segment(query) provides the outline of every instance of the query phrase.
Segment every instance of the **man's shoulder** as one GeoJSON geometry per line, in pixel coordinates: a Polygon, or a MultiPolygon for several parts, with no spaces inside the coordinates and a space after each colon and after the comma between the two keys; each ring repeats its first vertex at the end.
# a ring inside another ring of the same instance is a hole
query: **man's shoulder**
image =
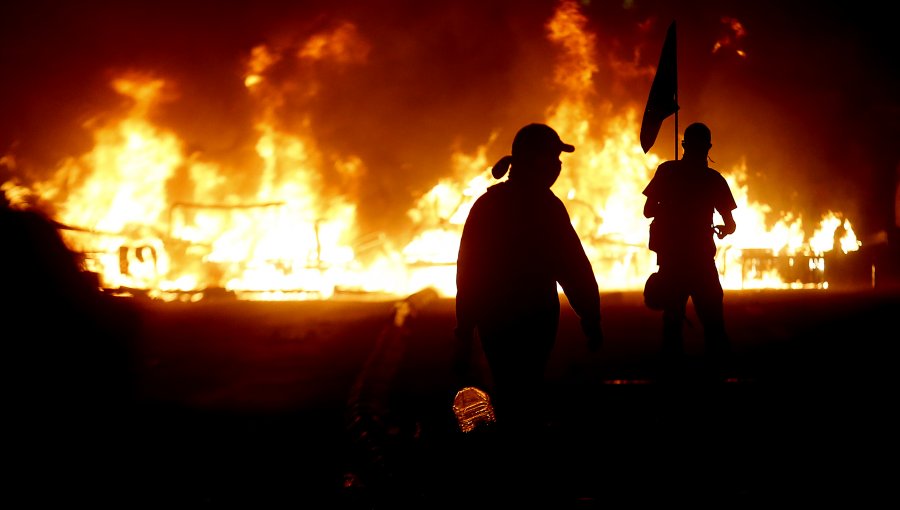
{"type": "Polygon", "coordinates": [[[509,185],[509,181],[503,181],[491,185],[487,188],[483,196],[497,196],[506,193],[510,192],[509,185]]]}
{"type": "Polygon", "coordinates": [[[685,161],[681,159],[672,159],[670,160],[666,160],[660,163],[659,166],[662,167],[672,167],[682,165],[685,161]]]}
{"type": "Polygon", "coordinates": [[[679,167],[684,163],[680,160],[668,160],[659,164],[657,168],[657,172],[663,171],[670,171],[675,169],[679,167]]]}
{"type": "Polygon", "coordinates": [[[506,181],[489,186],[475,201],[472,206],[472,212],[502,208],[504,204],[510,200],[510,191],[506,185],[506,181]]]}
{"type": "Polygon", "coordinates": [[[714,168],[708,167],[707,170],[707,174],[708,178],[715,179],[715,180],[725,182],[727,185],[727,182],[723,174],[714,168]]]}
{"type": "MultiPolygon", "coordinates": [[[[678,173],[676,170],[681,166],[681,162],[677,160],[669,160],[663,162],[658,165],[651,181],[648,185],[649,188],[663,186],[672,180],[672,176],[678,173]]],[[[646,193],[646,187],[645,189],[645,195],[646,193]]]]}

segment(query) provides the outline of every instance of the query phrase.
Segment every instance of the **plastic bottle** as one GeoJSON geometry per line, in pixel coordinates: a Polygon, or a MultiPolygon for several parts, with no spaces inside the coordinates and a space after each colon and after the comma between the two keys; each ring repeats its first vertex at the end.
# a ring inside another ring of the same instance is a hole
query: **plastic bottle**
{"type": "Polygon", "coordinates": [[[477,387],[467,386],[458,391],[454,399],[453,406],[453,410],[456,416],[459,427],[465,433],[471,432],[483,425],[489,425],[496,421],[494,410],[487,393],[477,387]]]}

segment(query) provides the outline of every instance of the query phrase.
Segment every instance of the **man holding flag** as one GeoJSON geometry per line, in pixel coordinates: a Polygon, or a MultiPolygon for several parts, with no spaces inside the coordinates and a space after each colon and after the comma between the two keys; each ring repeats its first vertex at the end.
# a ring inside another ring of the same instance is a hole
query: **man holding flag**
{"type": "Polygon", "coordinates": [[[703,327],[706,359],[711,376],[719,377],[730,368],[730,345],[724,324],[723,303],[724,296],[715,259],[717,248],[713,239],[714,232],[720,240],[736,230],[732,212],[737,206],[726,180],[720,173],[707,165],[708,153],[711,146],[711,132],[705,124],[693,123],[685,129],[683,142],[684,156],[681,160],[666,161],[659,165],[653,178],[643,192],[646,198],[643,215],[652,219],[650,249],[656,252],[663,294],[663,368],[667,375],[678,375],[684,358],[683,329],[688,297],[692,300],[695,311],[703,327]],[[713,226],[714,212],[718,212],[725,222],[720,225],[713,226]]]}
{"type": "MultiPolygon", "coordinates": [[[[645,293],[647,305],[663,310],[662,368],[664,376],[680,376],[684,358],[683,324],[685,319],[687,300],[691,299],[703,329],[707,365],[712,376],[719,378],[730,369],[731,348],[724,322],[723,303],[724,295],[715,261],[716,248],[713,233],[720,239],[735,232],[736,226],[732,213],[737,205],[727,182],[721,174],[708,166],[711,132],[705,124],[696,122],[685,128],[683,143],[684,157],[679,161],[676,138],[675,160],[662,162],[643,193],[646,197],[643,213],[646,218],[651,218],[649,248],[657,254],[658,271],[655,282],[660,293],[655,302],[645,293]],[[715,211],[723,218],[723,224],[713,226],[715,211]]],[[[641,143],[645,154],[654,143],[663,120],[675,113],[677,135],[677,83],[674,21],[669,27],[655,78],[652,84],[641,128],[641,143]]]]}

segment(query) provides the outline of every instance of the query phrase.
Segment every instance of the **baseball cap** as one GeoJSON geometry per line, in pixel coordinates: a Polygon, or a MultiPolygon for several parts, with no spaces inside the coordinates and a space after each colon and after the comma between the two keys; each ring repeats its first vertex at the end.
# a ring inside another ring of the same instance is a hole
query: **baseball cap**
{"type": "Polygon", "coordinates": [[[549,152],[554,153],[565,152],[569,153],[574,152],[574,146],[563,142],[556,131],[552,128],[545,124],[539,123],[531,123],[521,128],[517,133],[512,144],[512,156],[549,152]]]}

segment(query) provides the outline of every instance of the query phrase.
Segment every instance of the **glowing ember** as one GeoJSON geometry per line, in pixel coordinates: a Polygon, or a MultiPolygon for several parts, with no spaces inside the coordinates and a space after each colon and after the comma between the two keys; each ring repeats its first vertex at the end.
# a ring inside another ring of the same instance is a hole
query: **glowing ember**
{"type": "Polygon", "coordinates": [[[739,45],[740,40],[746,35],[746,31],[742,23],[738,20],[732,17],[727,16],[723,16],[720,21],[725,28],[726,34],[716,41],[711,52],[716,53],[730,47],[739,57],[746,57],[746,53],[739,45]]]}

